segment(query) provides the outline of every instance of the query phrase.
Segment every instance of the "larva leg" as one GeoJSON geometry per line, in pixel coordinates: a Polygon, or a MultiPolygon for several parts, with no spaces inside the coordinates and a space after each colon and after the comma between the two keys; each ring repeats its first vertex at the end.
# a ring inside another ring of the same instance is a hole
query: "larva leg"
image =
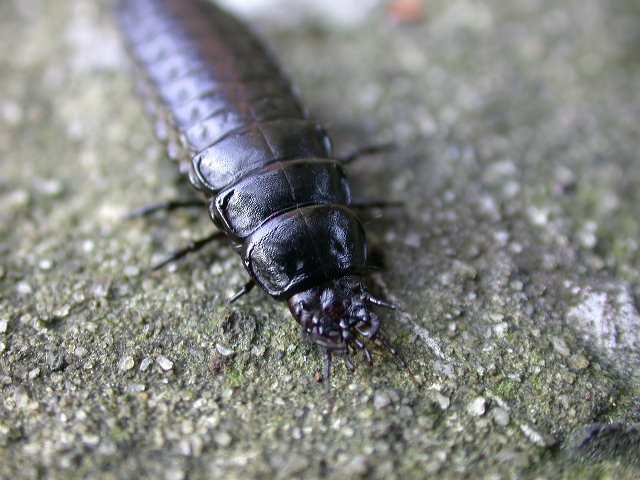
{"type": "Polygon", "coordinates": [[[185,256],[190,253],[198,251],[206,245],[218,239],[225,238],[225,233],[221,231],[217,231],[204,238],[190,242],[184,247],[173,252],[160,262],[152,266],[150,270],[154,271],[159,269],[170,263],[175,261],[185,256]]]}
{"type": "Polygon", "coordinates": [[[166,201],[154,204],[146,205],[137,208],[123,215],[125,220],[148,216],[159,211],[171,211],[182,208],[191,207],[196,207],[207,208],[207,203],[201,199],[191,199],[189,200],[176,200],[166,201]]]}
{"type": "Polygon", "coordinates": [[[361,147],[354,150],[346,153],[336,159],[344,165],[345,165],[351,162],[364,155],[376,154],[392,150],[396,148],[395,144],[391,142],[386,143],[376,144],[361,147]]]}
{"type": "Polygon", "coordinates": [[[254,280],[249,280],[248,282],[244,284],[242,288],[231,297],[229,298],[228,303],[231,303],[230,304],[234,302],[244,295],[248,293],[254,288],[256,284],[254,280]]]}

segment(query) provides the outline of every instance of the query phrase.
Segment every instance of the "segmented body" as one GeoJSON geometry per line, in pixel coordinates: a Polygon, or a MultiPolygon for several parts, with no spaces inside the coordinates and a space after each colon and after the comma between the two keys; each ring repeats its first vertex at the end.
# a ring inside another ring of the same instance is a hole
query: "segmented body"
{"type": "MultiPolygon", "coordinates": [[[[396,306],[370,296],[361,277],[366,271],[367,251],[363,226],[349,207],[351,200],[350,188],[340,161],[332,158],[329,138],[322,127],[310,121],[287,80],[269,54],[242,24],[205,0],[130,0],[120,2],[117,10],[122,32],[137,69],[140,87],[147,99],[147,109],[156,117],[156,133],[166,142],[169,156],[177,161],[193,187],[205,196],[212,221],[227,235],[252,279],[234,298],[257,284],[274,298],[287,301],[290,311],[303,330],[325,352],[325,386],[329,397],[332,352],[340,352],[350,370],[356,369],[350,354],[361,350],[370,364],[373,358],[366,341],[376,340],[408,367],[380,330],[380,320],[370,308],[375,305],[391,308],[396,306]]],[[[201,245],[214,236],[192,244],[201,245]]]]}
{"type": "Polygon", "coordinates": [[[192,186],[206,196],[212,221],[227,234],[253,280],[274,298],[287,299],[296,293],[332,280],[363,273],[366,259],[365,235],[360,222],[348,207],[351,200],[349,185],[340,162],[331,159],[330,140],[322,127],[309,120],[294,91],[276,63],[251,33],[238,21],[209,2],[193,0],[131,0],[119,3],[117,10],[121,29],[138,72],[140,88],[147,97],[147,108],[156,117],[156,134],[166,142],[169,156],[180,162],[180,170],[187,175],[192,186]]]}

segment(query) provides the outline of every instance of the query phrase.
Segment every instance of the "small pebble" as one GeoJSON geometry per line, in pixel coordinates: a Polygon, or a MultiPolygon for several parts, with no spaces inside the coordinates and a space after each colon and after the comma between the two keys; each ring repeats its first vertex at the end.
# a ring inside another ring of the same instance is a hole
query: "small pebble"
{"type": "Polygon", "coordinates": [[[570,356],[569,361],[569,365],[570,363],[571,367],[577,370],[581,370],[586,368],[589,366],[589,362],[587,358],[583,355],[579,354],[575,354],[570,356]]]}
{"type": "Polygon", "coordinates": [[[127,355],[121,358],[118,364],[118,368],[122,371],[126,371],[130,370],[134,367],[135,363],[135,362],[132,356],[127,355]]]}
{"type": "Polygon", "coordinates": [[[481,416],[485,414],[486,408],[486,399],[483,397],[477,397],[468,404],[467,408],[467,412],[472,415],[477,416],[481,416]]]}
{"type": "Polygon", "coordinates": [[[216,345],[216,349],[220,354],[224,356],[228,356],[234,353],[233,350],[232,350],[221,345],[217,343],[216,345]]]}
{"type": "Polygon", "coordinates": [[[26,282],[20,282],[16,285],[16,289],[19,294],[26,295],[31,294],[33,291],[32,287],[26,282]]]}
{"type": "Polygon", "coordinates": [[[446,396],[437,390],[433,389],[428,392],[430,398],[443,410],[447,410],[450,405],[450,399],[446,396]]]}
{"type": "Polygon", "coordinates": [[[89,434],[87,435],[83,435],[82,438],[82,443],[88,446],[93,447],[99,444],[101,438],[97,435],[89,434]]]}
{"type": "Polygon", "coordinates": [[[165,371],[171,370],[173,367],[173,362],[166,357],[162,355],[158,355],[156,358],[156,362],[161,369],[165,371]]]}
{"type": "Polygon", "coordinates": [[[375,393],[373,401],[375,409],[381,409],[391,404],[396,403],[400,400],[399,395],[396,391],[392,390],[383,390],[375,393]]]}
{"type": "Polygon", "coordinates": [[[78,357],[82,357],[87,354],[87,349],[83,347],[79,346],[74,351],[74,355],[78,357]]]}
{"type": "Polygon", "coordinates": [[[142,371],[146,371],[153,362],[153,360],[151,357],[147,357],[142,360],[142,361],[139,368],[141,372],[142,371]]]}
{"type": "Polygon", "coordinates": [[[24,117],[24,110],[21,105],[17,102],[6,100],[0,104],[0,116],[5,122],[11,126],[15,126],[19,125],[22,121],[24,117]]]}
{"type": "Polygon", "coordinates": [[[399,408],[397,412],[399,418],[409,419],[413,419],[414,417],[414,413],[412,409],[408,406],[404,405],[399,408]]]}
{"type": "Polygon", "coordinates": [[[551,339],[554,350],[563,356],[569,356],[571,352],[570,351],[565,341],[562,339],[558,337],[555,336],[551,338],[551,339]]]}
{"type": "Polygon", "coordinates": [[[137,266],[133,265],[129,265],[124,267],[123,272],[124,276],[130,278],[138,276],[140,273],[140,268],[137,266]]]}
{"type": "Polygon", "coordinates": [[[569,384],[573,384],[575,381],[577,377],[577,376],[575,373],[571,372],[565,372],[562,376],[563,380],[567,383],[569,384]]]}
{"type": "Polygon", "coordinates": [[[377,392],[374,396],[373,402],[376,409],[382,409],[392,403],[391,399],[387,392],[382,391],[384,392],[377,392]]]}
{"type": "Polygon", "coordinates": [[[180,455],[187,457],[192,455],[192,451],[190,443],[186,440],[181,440],[178,444],[177,450],[180,455]]]}
{"type": "Polygon", "coordinates": [[[510,421],[510,416],[508,411],[503,408],[499,407],[492,410],[493,419],[496,424],[502,426],[507,426],[510,421]]]}
{"type": "Polygon", "coordinates": [[[56,179],[39,179],[34,182],[37,190],[45,195],[49,197],[58,197],[64,190],[64,184],[60,180],[56,179]]]}
{"type": "Polygon", "coordinates": [[[39,268],[46,271],[51,269],[53,265],[53,262],[49,259],[42,259],[38,264],[39,268]]]}
{"type": "Polygon", "coordinates": [[[27,206],[29,204],[31,197],[28,191],[22,189],[18,189],[12,191],[5,195],[0,199],[4,207],[9,207],[18,208],[27,206]]]}
{"type": "Polygon", "coordinates": [[[523,424],[520,427],[521,430],[528,439],[533,443],[540,446],[547,446],[543,436],[537,431],[532,428],[529,425],[523,424]]]}
{"type": "Polygon", "coordinates": [[[221,447],[228,447],[231,443],[233,439],[231,435],[226,431],[221,431],[219,432],[218,432],[214,435],[214,439],[217,445],[221,447]]]}
{"type": "Polygon", "coordinates": [[[126,388],[128,392],[137,393],[145,391],[146,387],[144,384],[136,382],[132,382],[128,384],[126,388]]]}

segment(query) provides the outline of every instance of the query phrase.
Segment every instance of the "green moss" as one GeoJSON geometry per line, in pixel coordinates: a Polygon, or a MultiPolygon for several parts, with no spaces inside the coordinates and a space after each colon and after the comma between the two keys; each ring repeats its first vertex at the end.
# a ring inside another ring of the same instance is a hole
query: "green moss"
{"type": "Polygon", "coordinates": [[[245,366],[243,362],[239,361],[235,361],[230,364],[225,373],[228,383],[232,386],[238,386],[242,384],[244,380],[245,366]]]}
{"type": "Polygon", "coordinates": [[[500,397],[506,400],[511,399],[514,397],[518,389],[514,381],[506,380],[497,384],[495,388],[495,394],[500,397]]]}

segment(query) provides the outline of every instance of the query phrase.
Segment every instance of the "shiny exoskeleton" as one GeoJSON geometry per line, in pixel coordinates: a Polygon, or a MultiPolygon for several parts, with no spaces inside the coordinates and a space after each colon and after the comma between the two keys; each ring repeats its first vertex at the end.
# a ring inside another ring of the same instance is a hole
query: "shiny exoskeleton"
{"type": "Polygon", "coordinates": [[[201,0],[131,0],[118,2],[117,14],[127,47],[136,67],[140,86],[147,99],[147,106],[156,119],[158,136],[167,143],[168,155],[177,161],[193,187],[205,196],[212,221],[227,235],[253,281],[274,298],[287,301],[293,315],[305,331],[326,353],[326,378],[328,383],[331,352],[343,352],[348,366],[353,369],[349,350],[363,350],[369,362],[372,355],[363,340],[379,339],[395,353],[381,333],[379,320],[371,310],[371,304],[391,306],[369,296],[360,276],[366,273],[367,251],[363,226],[349,207],[351,200],[350,188],[340,160],[332,159],[330,140],[322,127],[310,120],[289,83],[272,57],[241,23],[209,2],[201,0]]]}

